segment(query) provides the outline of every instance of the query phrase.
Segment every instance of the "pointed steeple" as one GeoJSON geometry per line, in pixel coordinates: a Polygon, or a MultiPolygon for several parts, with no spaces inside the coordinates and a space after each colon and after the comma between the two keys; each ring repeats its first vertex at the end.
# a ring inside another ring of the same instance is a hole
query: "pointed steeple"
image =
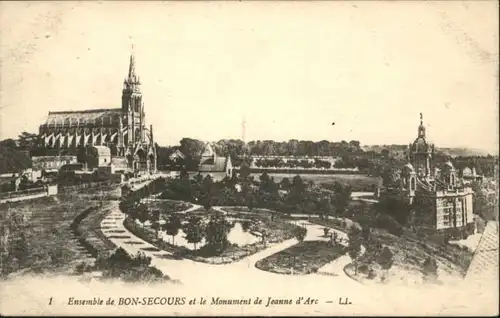
{"type": "Polygon", "coordinates": [[[133,51],[130,56],[129,69],[128,73],[128,77],[129,81],[132,80],[134,80],[136,76],[135,71],[135,57],[133,53],[133,51]]]}

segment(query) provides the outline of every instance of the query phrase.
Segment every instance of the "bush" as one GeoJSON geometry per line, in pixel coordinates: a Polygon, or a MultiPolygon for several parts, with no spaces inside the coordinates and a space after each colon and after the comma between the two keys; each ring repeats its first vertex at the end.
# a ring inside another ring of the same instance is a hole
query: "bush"
{"type": "Polygon", "coordinates": [[[378,227],[386,229],[388,232],[396,236],[400,237],[404,232],[402,225],[398,223],[395,219],[390,216],[386,214],[380,214],[378,218],[377,219],[378,227]]]}
{"type": "Polygon", "coordinates": [[[368,265],[367,264],[363,264],[359,266],[358,269],[359,272],[366,275],[368,274],[370,269],[368,265]]]}
{"type": "MultiPolygon", "coordinates": [[[[151,263],[151,258],[146,256],[144,253],[140,252],[135,256],[130,255],[122,248],[118,248],[114,253],[109,256],[98,258],[93,269],[96,270],[102,270],[104,278],[117,278],[131,282],[136,281],[149,282],[169,280],[169,278],[163,274],[160,270],[150,265],[151,263]]],[[[85,269],[85,267],[79,266],[76,271],[85,269]]]]}
{"type": "Polygon", "coordinates": [[[367,278],[369,279],[373,279],[376,277],[376,273],[375,272],[371,267],[368,272],[367,278]]]}

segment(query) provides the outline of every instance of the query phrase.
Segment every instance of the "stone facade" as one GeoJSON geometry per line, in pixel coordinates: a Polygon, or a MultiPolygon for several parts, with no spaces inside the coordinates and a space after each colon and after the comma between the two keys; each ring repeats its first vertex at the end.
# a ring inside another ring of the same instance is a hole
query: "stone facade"
{"type": "Polygon", "coordinates": [[[146,128],[144,105],[140,89],[141,81],[135,70],[135,58],[131,54],[128,74],[123,83],[121,103],[121,108],[95,109],[80,111],[65,111],[49,112],[46,121],[39,128],[39,134],[43,143],[43,147],[47,149],[63,149],[67,152],[72,152],[76,153],[80,150],[95,146],[108,147],[112,157],[120,157],[126,159],[128,170],[143,171],[156,171],[156,163],[157,159],[152,127],[146,128]]]}
{"type": "Polygon", "coordinates": [[[435,151],[434,145],[427,140],[426,131],[421,113],[421,119],[417,137],[413,143],[409,145],[409,161],[403,168],[401,172],[401,182],[398,192],[406,197],[410,203],[419,208],[413,211],[412,224],[420,229],[428,231],[449,234],[453,236],[464,236],[465,232],[472,233],[474,228],[473,209],[473,189],[460,177],[449,159],[442,167],[433,166],[432,159],[435,151]]]}

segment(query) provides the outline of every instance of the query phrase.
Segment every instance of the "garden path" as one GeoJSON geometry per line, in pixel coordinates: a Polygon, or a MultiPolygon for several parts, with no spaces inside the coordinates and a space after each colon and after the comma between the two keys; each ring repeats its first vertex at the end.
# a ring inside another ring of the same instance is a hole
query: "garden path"
{"type": "MultiPolygon", "coordinates": [[[[335,276],[326,276],[314,274],[306,275],[298,275],[291,279],[286,275],[282,275],[260,270],[255,267],[255,263],[259,260],[289,247],[297,243],[296,239],[287,240],[281,243],[269,244],[268,248],[234,263],[221,265],[216,265],[197,262],[187,259],[173,259],[170,253],[158,250],[154,246],[135,236],[126,229],[123,224],[125,216],[118,208],[118,202],[114,202],[112,212],[102,221],[108,228],[103,232],[117,247],[121,247],[131,254],[135,254],[140,251],[152,258],[152,264],[172,278],[180,280],[184,285],[199,288],[227,288],[228,292],[242,284],[251,290],[256,288],[278,292],[286,292],[294,289],[298,291],[309,287],[313,289],[330,286],[333,281],[339,281],[344,285],[358,285],[343,272],[343,266],[339,265],[333,267],[336,271],[335,276]],[[109,232],[115,230],[125,231],[123,236],[109,232]]],[[[299,221],[309,229],[305,240],[326,240],[322,233],[324,227],[304,221],[299,221]]],[[[338,232],[339,237],[346,237],[345,233],[338,232]]],[[[342,258],[342,264],[351,259],[342,258]]],[[[200,206],[194,206],[186,211],[198,208],[200,206]]],[[[332,266],[331,263],[324,266],[332,266]]]]}

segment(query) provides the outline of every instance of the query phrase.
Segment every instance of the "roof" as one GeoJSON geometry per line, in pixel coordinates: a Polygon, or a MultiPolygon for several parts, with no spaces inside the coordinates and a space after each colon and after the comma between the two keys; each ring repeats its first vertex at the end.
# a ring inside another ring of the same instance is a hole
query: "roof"
{"type": "Polygon", "coordinates": [[[469,167],[465,167],[462,171],[464,176],[470,176],[472,175],[472,171],[469,167]]]}
{"type": "Polygon", "coordinates": [[[448,161],[444,164],[444,168],[454,169],[454,167],[452,163],[450,162],[452,161],[448,161]]]}
{"type": "Polygon", "coordinates": [[[414,169],[412,165],[410,164],[412,163],[408,163],[403,167],[409,169],[410,171],[414,171],[414,169]]]}
{"type": "Polygon", "coordinates": [[[206,143],[201,156],[204,157],[213,156],[214,154],[214,152],[212,146],[211,147],[210,143],[206,143]]]}
{"type": "Polygon", "coordinates": [[[202,172],[224,172],[226,168],[228,158],[221,157],[217,157],[216,159],[215,157],[213,164],[211,163],[205,163],[207,162],[200,164],[198,171],[202,172]]]}
{"type": "Polygon", "coordinates": [[[45,124],[49,126],[60,126],[71,127],[91,125],[108,125],[119,126],[119,120],[122,114],[121,108],[112,108],[110,109],[96,109],[77,111],[65,111],[49,112],[45,124]]]}
{"type": "Polygon", "coordinates": [[[92,146],[91,148],[97,149],[96,150],[98,155],[101,156],[109,156],[111,155],[110,148],[106,146],[92,146]]]}
{"type": "Polygon", "coordinates": [[[176,158],[180,158],[184,159],[185,157],[185,155],[178,149],[176,149],[176,150],[172,152],[169,156],[170,159],[176,158]]]}

